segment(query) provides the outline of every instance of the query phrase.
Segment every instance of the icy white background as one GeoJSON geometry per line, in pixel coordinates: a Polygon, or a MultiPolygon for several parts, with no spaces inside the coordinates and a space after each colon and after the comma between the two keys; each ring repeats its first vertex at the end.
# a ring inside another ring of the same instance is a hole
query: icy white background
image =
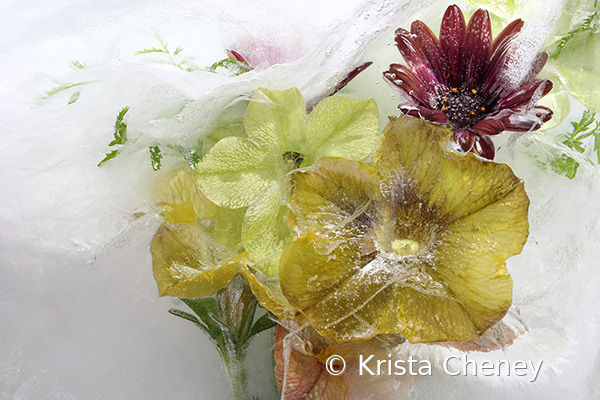
{"type": "MultiPolygon", "coordinates": [[[[348,1],[145,1],[2,1],[0,9],[0,399],[227,399],[228,381],[214,348],[192,324],[167,314],[169,307],[186,308],[176,300],[158,297],[152,273],[148,244],[158,224],[149,214],[137,219],[133,214],[151,211],[149,187],[159,174],[150,170],[147,146],[166,138],[188,143],[218,117],[218,111],[261,86],[283,89],[295,84],[309,100],[331,88],[347,70],[369,59],[376,63],[347,88],[348,95],[376,97],[382,117],[394,113],[396,102],[379,74],[389,63],[401,61],[393,45],[393,30],[418,18],[429,22],[436,33],[446,2],[396,0],[348,1]],[[258,71],[232,78],[201,71],[187,73],[169,65],[151,63],[151,56],[133,55],[139,49],[159,46],[157,36],[166,42],[172,52],[178,45],[185,49],[177,56],[205,67],[224,57],[227,47],[252,56],[258,71]],[[96,165],[108,150],[116,114],[124,106],[131,107],[127,119],[132,146],[100,169],[96,165]],[[87,82],[46,99],[45,93],[58,85],[87,82]],[[90,68],[73,70],[68,63],[77,60],[90,68]],[[68,106],[69,97],[81,89],[79,100],[68,106]]],[[[533,157],[546,151],[536,144],[511,151],[506,137],[497,161],[509,163],[525,183],[532,202],[530,210],[531,234],[523,253],[509,260],[508,266],[515,283],[514,302],[529,330],[508,350],[485,354],[482,359],[544,360],[543,369],[535,384],[519,378],[448,377],[438,368],[432,377],[392,380],[361,377],[352,380],[354,398],[477,399],[600,399],[599,325],[600,321],[600,204],[599,172],[582,169],[574,181],[537,167],[533,157]]],[[[271,339],[265,334],[252,345],[247,363],[253,393],[266,399],[276,398],[269,354],[271,339]]],[[[542,5],[525,38],[532,53],[542,44],[563,4],[560,0],[542,5]]],[[[451,351],[419,344],[398,349],[399,358],[411,354],[437,365],[451,351]]],[[[579,119],[582,109],[574,103],[569,120],[579,119]]],[[[555,131],[569,130],[567,121],[555,131]]]]}

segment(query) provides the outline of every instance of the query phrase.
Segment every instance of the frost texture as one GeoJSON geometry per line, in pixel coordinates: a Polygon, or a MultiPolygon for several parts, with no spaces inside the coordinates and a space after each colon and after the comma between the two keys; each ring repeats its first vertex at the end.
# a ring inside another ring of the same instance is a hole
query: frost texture
{"type": "MultiPolygon", "coordinates": [[[[223,108],[240,100],[266,84],[275,90],[298,86],[307,99],[319,97],[326,88],[333,88],[346,71],[369,59],[376,62],[345,89],[345,95],[376,98],[383,121],[394,112],[397,104],[379,75],[398,55],[393,43],[393,30],[419,18],[435,26],[449,2],[411,1],[252,1],[148,3],[134,0],[125,2],[3,2],[0,17],[0,111],[0,322],[0,399],[36,400],[43,397],[67,399],[114,398],[137,399],[192,398],[227,399],[227,379],[213,346],[167,312],[174,300],[157,298],[148,245],[157,225],[153,218],[132,214],[152,211],[148,183],[170,170],[164,159],[160,173],[151,170],[147,148],[162,139],[191,146],[194,136],[205,131],[223,108]],[[175,57],[192,57],[198,66],[208,66],[225,57],[227,47],[243,53],[254,47],[261,50],[249,58],[257,70],[234,78],[202,71],[188,72],[164,63],[152,62],[154,54],[133,56],[136,51],[159,46],[154,32],[167,42],[170,50],[184,47],[175,57]],[[101,168],[95,167],[107,151],[117,113],[126,106],[129,139],[137,142],[101,168]],[[47,97],[47,90],[81,83],[47,97]]],[[[543,371],[535,384],[516,377],[450,377],[434,366],[433,377],[376,378],[368,380],[349,370],[349,396],[354,399],[396,399],[401,393],[415,399],[447,398],[462,399],[597,398],[600,392],[599,313],[600,208],[600,181],[593,171],[581,170],[573,182],[548,170],[539,170],[528,154],[518,151],[512,160],[503,148],[498,153],[499,161],[508,162],[525,182],[531,201],[531,236],[522,254],[507,261],[515,284],[514,302],[530,330],[506,350],[482,354],[479,359],[544,359],[543,371]]],[[[263,336],[263,348],[250,347],[248,362],[253,393],[270,399],[274,394],[274,381],[264,381],[271,372],[268,337],[263,336]]],[[[407,345],[394,352],[404,359],[411,353],[436,365],[452,350],[429,345],[407,345]]],[[[545,12],[538,14],[528,40],[538,47],[553,19],[545,12]]],[[[538,9],[561,13],[562,2],[538,2],[538,9]]],[[[568,119],[579,120],[582,109],[568,119]]]]}

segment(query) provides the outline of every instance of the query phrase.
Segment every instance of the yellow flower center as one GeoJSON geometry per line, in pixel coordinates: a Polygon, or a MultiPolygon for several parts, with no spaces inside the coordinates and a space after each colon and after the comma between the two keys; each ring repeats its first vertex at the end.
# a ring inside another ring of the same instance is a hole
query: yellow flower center
{"type": "Polygon", "coordinates": [[[420,247],[418,243],[412,240],[406,239],[396,239],[392,241],[391,246],[393,250],[398,256],[402,257],[411,255],[415,255],[419,251],[420,247]]]}

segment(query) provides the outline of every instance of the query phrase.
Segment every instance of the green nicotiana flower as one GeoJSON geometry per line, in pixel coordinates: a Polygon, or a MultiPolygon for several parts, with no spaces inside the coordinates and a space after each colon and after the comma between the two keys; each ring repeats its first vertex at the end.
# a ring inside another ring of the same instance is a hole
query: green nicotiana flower
{"type": "MultiPolygon", "coordinates": [[[[193,177],[203,193],[217,205],[233,209],[248,207],[242,226],[242,242],[252,261],[259,261],[281,251],[294,238],[287,221],[289,212],[286,205],[289,195],[289,173],[296,169],[309,166],[326,155],[353,159],[362,159],[369,155],[377,141],[379,133],[379,120],[376,105],[373,100],[362,101],[338,96],[323,99],[307,116],[305,102],[299,91],[295,88],[284,91],[259,89],[254,95],[245,115],[244,124],[248,138],[228,137],[220,140],[197,165],[193,177]]],[[[260,268],[269,275],[277,271],[277,263],[275,259],[269,263],[262,263],[260,268]]]]}
{"type": "Polygon", "coordinates": [[[361,162],[329,157],[322,159],[305,172],[295,172],[292,177],[291,222],[300,236],[286,248],[281,257],[279,275],[282,292],[293,307],[297,308],[319,334],[343,342],[389,333],[402,334],[412,342],[464,341],[476,338],[504,316],[512,301],[512,281],[505,267],[505,259],[520,252],[528,236],[528,201],[523,185],[508,166],[486,161],[471,154],[461,156],[445,150],[442,146],[451,133],[445,129],[411,117],[397,117],[386,129],[373,168],[361,162]]]}

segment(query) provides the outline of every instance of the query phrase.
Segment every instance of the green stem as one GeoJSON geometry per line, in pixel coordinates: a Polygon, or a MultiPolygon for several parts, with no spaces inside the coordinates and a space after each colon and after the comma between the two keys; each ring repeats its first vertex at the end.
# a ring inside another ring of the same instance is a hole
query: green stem
{"type": "Polygon", "coordinates": [[[246,370],[244,366],[244,361],[246,357],[246,349],[234,349],[230,348],[227,357],[222,357],[231,383],[231,396],[232,400],[248,400],[249,398],[247,391],[247,379],[246,370]]]}

